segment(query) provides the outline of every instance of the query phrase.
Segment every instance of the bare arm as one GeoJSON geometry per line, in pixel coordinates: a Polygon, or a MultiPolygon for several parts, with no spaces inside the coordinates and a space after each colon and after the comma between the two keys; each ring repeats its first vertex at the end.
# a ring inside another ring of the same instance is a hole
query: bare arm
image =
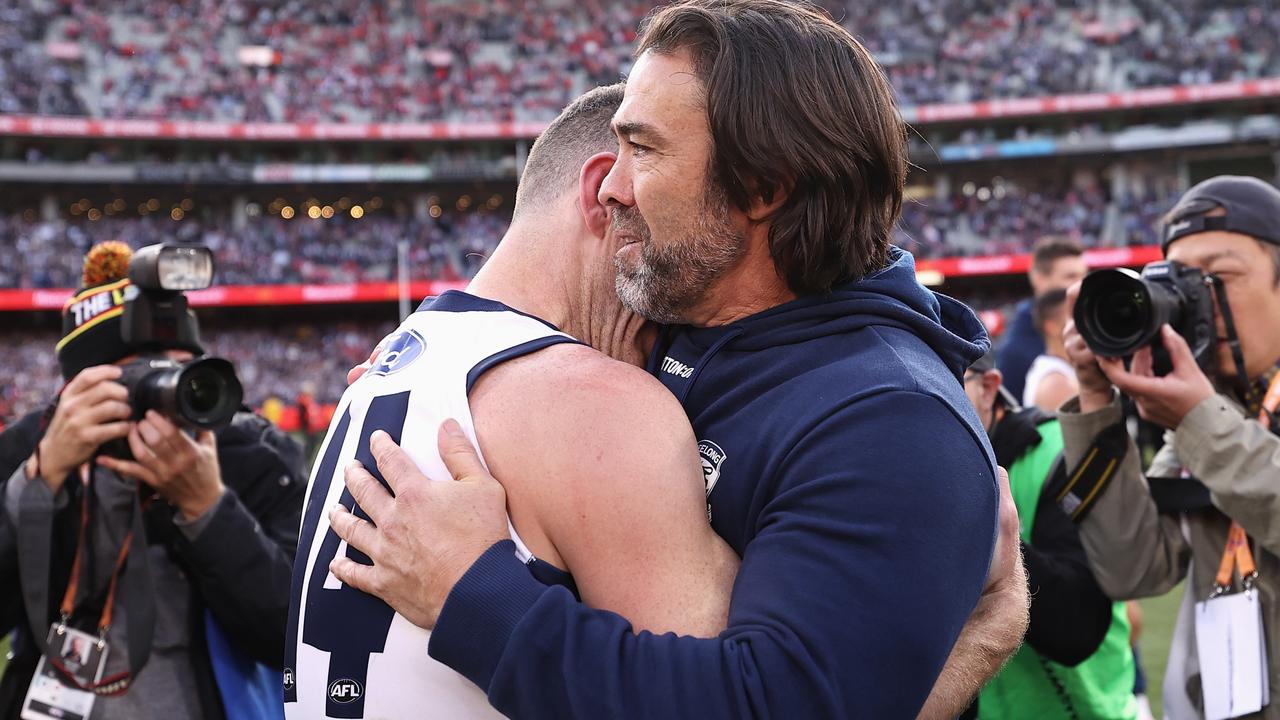
{"type": "Polygon", "coordinates": [[[957,717],[971,704],[983,686],[994,677],[1021,645],[1028,624],[1030,599],[1019,539],[1019,520],[1006,473],[1002,467],[999,472],[1000,486],[1000,528],[996,550],[983,594],[965,625],[917,720],[938,720],[957,717]]]}
{"type": "Polygon", "coordinates": [[[513,525],[534,554],[571,572],[585,604],[617,612],[631,622],[633,629],[711,637],[724,630],[738,557],[711,529],[706,514],[705,486],[693,432],[681,407],[670,393],[646,373],[577,346],[562,346],[499,366],[485,375],[472,390],[471,403],[482,452],[494,476],[503,478],[513,525]]]}
{"type": "Polygon", "coordinates": [[[1036,406],[1047,412],[1055,412],[1066,401],[1077,395],[1078,387],[1075,377],[1060,373],[1053,373],[1045,377],[1038,386],[1034,400],[1036,406]]]}

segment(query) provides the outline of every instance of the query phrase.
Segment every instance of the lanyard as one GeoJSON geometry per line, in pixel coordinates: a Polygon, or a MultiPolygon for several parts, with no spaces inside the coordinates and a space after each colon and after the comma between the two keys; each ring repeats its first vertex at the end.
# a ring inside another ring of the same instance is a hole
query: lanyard
{"type": "MultiPolygon", "coordinates": [[[[1216,578],[1215,595],[1223,594],[1231,587],[1234,572],[1238,569],[1245,590],[1251,588],[1258,575],[1253,555],[1250,549],[1247,535],[1241,526],[1233,520],[1230,527],[1226,544],[1216,578]]],[[[1269,428],[1271,416],[1280,405],[1280,373],[1276,373],[1271,379],[1259,410],[1258,421],[1269,428]]]]}
{"type": "MultiPolygon", "coordinates": [[[[75,609],[83,557],[88,543],[86,541],[90,519],[89,496],[92,491],[89,474],[82,469],[81,476],[83,487],[77,549],[74,557],[69,580],[60,607],[61,618],[56,630],[59,635],[63,633],[75,609]]],[[[47,653],[46,658],[65,680],[78,688],[98,695],[113,696],[125,693],[133,680],[132,671],[119,673],[90,684],[82,683],[68,670],[54,653],[47,653]]],[[[103,648],[106,643],[106,636],[112,622],[119,579],[134,537],[132,528],[127,534],[117,555],[109,582],[108,591],[98,622],[98,648],[103,648]]]]}

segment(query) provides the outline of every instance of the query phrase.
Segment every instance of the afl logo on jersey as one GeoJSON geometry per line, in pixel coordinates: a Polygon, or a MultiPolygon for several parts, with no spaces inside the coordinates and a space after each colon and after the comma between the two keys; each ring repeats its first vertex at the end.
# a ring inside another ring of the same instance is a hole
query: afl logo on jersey
{"type": "Polygon", "coordinates": [[[377,361],[370,369],[367,374],[373,376],[386,376],[403,370],[421,357],[425,348],[425,341],[420,334],[413,330],[396,333],[389,337],[385,347],[378,357],[377,361]]]}
{"type": "Polygon", "coordinates": [[[724,451],[714,442],[703,440],[698,445],[706,489],[706,494],[708,498],[720,478],[721,466],[725,457],[724,451]]]}
{"type": "Polygon", "coordinates": [[[329,687],[328,693],[331,700],[337,703],[344,704],[353,702],[362,696],[362,686],[354,680],[348,679],[340,679],[333,682],[329,687]]]}
{"type": "Polygon", "coordinates": [[[293,689],[295,681],[294,672],[291,668],[285,668],[283,671],[283,686],[286,691],[293,689]]]}

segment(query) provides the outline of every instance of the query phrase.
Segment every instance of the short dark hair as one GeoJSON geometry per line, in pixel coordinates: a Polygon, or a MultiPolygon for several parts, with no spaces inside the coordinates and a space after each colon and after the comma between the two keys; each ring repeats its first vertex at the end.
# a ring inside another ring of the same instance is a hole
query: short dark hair
{"type": "Polygon", "coordinates": [[[1047,236],[1040,239],[1034,244],[1032,252],[1032,269],[1043,276],[1052,272],[1054,263],[1061,258],[1071,258],[1083,256],[1084,251],[1080,244],[1071,238],[1059,236],[1047,236]]]}
{"type": "Polygon", "coordinates": [[[527,207],[538,207],[559,197],[571,185],[576,186],[581,168],[587,159],[600,152],[617,151],[617,140],[610,123],[622,101],[625,87],[622,82],[589,90],[566,107],[537,138],[528,155],[517,189],[513,217],[518,216],[527,207]]]}
{"type": "Polygon", "coordinates": [[[1033,318],[1036,329],[1043,337],[1045,333],[1044,324],[1047,318],[1059,311],[1066,303],[1067,289],[1060,288],[1048,291],[1034,299],[1033,318]]]}
{"type": "Polygon", "coordinates": [[[734,205],[745,211],[756,196],[769,203],[781,192],[788,197],[770,220],[769,245],[776,268],[794,293],[805,294],[829,291],[837,283],[855,280],[888,264],[891,232],[899,216],[907,168],[906,133],[886,77],[869,52],[822,11],[807,3],[778,0],[685,0],[654,11],[642,22],[636,53],[670,54],[687,49],[704,88],[713,147],[710,175],[734,205]]]}

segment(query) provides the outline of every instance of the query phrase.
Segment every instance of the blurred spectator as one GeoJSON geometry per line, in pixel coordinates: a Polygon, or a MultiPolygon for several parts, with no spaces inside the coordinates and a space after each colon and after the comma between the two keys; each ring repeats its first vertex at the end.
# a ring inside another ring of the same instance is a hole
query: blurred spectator
{"type": "Polygon", "coordinates": [[[0,247],[12,247],[16,250],[0,268],[0,287],[48,288],[73,286],[79,273],[77,260],[92,244],[105,239],[120,239],[135,248],[172,239],[201,240],[215,251],[217,282],[224,285],[316,283],[330,284],[394,280],[398,240],[409,240],[411,279],[456,279],[473,274],[504,233],[510,218],[499,214],[443,212],[440,218],[424,222],[388,216],[366,216],[358,221],[339,217],[326,220],[266,218],[251,219],[243,230],[232,231],[230,221],[202,221],[189,219],[179,223],[163,217],[104,218],[95,222],[84,220],[28,221],[20,215],[0,215],[0,247]]]}
{"type": "MultiPolygon", "coordinates": [[[[305,387],[310,389],[315,403],[335,403],[346,388],[346,370],[367,358],[370,349],[397,324],[391,319],[384,322],[310,324],[298,323],[284,327],[238,328],[202,327],[204,346],[208,354],[226,357],[234,363],[246,392],[245,403],[259,408],[271,397],[294,399],[305,387]]],[[[49,362],[49,349],[59,340],[57,331],[4,333],[0,338],[0,366],[10,369],[0,379],[0,424],[17,419],[55,395],[62,383],[57,364],[49,362]]]]}
{"type": "Polygon", "coordinates": [[[998,181],[978,189],[973,182],[965,183],[960,192],[947,196],[905,201],[895,243],[922,257],[993,255],[1028,252],[1035,239],[1050,235],[1067,238],[1085,248],[1158,244],[1156,228],[1160,214],[1168,209],[1176,196],[1127,197],[1111,200],[1098,188],[1101,183],[1085,188],[1062,186],[1043,180],[1029,186],[1007,181],[998,181]]]}
{"type": "MultiPolygon", "coordinates": [[[[615,80],[628,69],[637,24],[654,3],[637,0],[509,0],[436,3],[420,0],[370,3],[359,0],[198,0],[182,4],[150,0],[18,0],[0,13],[0,112],[108,117],[258,121],[492,121],[548,119],[586,88],[615,80]],[[259,50],[260,59],[246,65],[243,50],[259,50]]],[[[821,4],[876,54],[905,105],[1118,90],[1179,84],[1197,84],[1280,74],[1280,17],[1269,0],[1243,0],[1224,5],[1203,0],[1087,2],[1083,0],[907,0],[895,3],[825,0],[821,4]]]]}
{"type": "MultiPolygon", "coordinates": [[[[424,221],[390,215],[368,215],[357,221],[340,216],[325,220],[268,216],[249,219],[242,230],[233,230],[229,220],[191,218],[178,223],[160,215],[43,221],[26,220],[21,214],[0,214],[0,246],[16,249],[0,270],[0,287],[39,288],[70,287],[79,272],[76,261],[94,242],[116,238],[136,247],[172,239],[200,240],[215,250],[217,282],[226,285],[271,284],[332,284],[395,280],[397,241],[408,240],[411,278],[453,280],[472,276],[505,233],[510,218],[504,213],[442,211],[440,217],[424,221]]],[[[1066,237],[1086,248],[1158,243],[1155,228],[1159,215],[1172,201],[1156,195],[1110,201],[1099,192],[1040,184],[1033,188],[1004,182],[970,192],[906,202],[894,241],[920,258],[1026,253],[1036,238],[1050,235],[1066,237]]]]}

